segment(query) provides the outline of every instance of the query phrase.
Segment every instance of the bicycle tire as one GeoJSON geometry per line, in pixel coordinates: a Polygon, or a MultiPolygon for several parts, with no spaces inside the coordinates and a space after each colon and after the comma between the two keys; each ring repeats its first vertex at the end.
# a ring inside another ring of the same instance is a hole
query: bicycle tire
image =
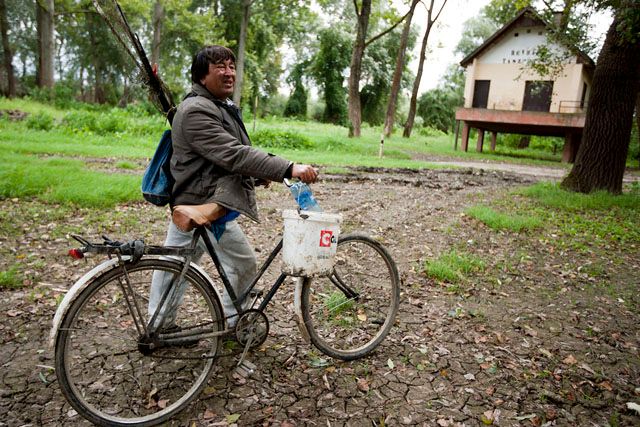
{"type": "MultiPolygon", "coordinates": [[[[215,356],[220,350],[221,340],[218,336],[201,338],[192,348],[185,345],[161,346],[150,354],[139,341],[140,334],[136,327],[120,283],[125,283],[125,274],[120,266],[96,277],[76,298],[62,321],[55,348],[55,367],[61,390],[74,409],[83,417],[98,425],[121,426],[151,426],[167,420],[186,407],[200,392],[207,382],[214,367],[215,356]]],[[[224,329],[224,316],[218,296],[209,283],[193,268],[184,275],[185,291],[178,310],[176,322],[183,331],[205,330],[215,332],[224,329]]],[[[147,311],[148,295],[153,271],[160,271],[179,275],[184,263],[177,260],[153,258],[143,258],[137,262],[127,264],[127,274],[145,324],[149,322],[147,311]]]]}
{"type": "Polygon", "coordinates": [[[326,277],[305,278],[303,282],[301,307],[304,323],[312,343],[326,355],[343,360],[354,360],[362,357],[374,350],[387,335],[395,320],[399,305],[400,291],[400,281],[396,265],[389,253],[379,242],[365,235],[356,233],[340,236],[338,243],[335,266],[332,275],[326,277]],[[337,277],[358,296],[353,296],[342,290],[338,286],[337,277]]]}

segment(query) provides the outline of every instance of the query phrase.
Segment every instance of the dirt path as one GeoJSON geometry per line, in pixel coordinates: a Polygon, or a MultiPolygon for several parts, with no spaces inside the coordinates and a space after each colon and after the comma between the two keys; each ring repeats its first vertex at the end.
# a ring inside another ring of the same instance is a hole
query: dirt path
{"type": "MultiPolygon", "coordinates": [[[[226,425],[238,415],[237,425],[324,426],[417,425],[438,426],[567,426],[639,425],[639,415],[626,407],[627,402],[640,403],[639,316],[617,294],[595,287],[585,268],[596,260],[579,258],[568,252],[551,251],[544,242],[553,236],[533,236],[493,232],[462,214],[466,206],[496,197],[515,186],[534,182],[538,177],[498,171],[446,170],[410,172],[369,169],[328,177],[313,190],[325,210],[344,214],[344,231],[366,231],[386,245],[398,263],[403,283],[399,319],[388,338],[373,356],[349,364],[326,359],[327,366],[317,367],[318,352],[303,341],[292,319],[290,287],[285,287],[268,312],[272,332],[264,345],[249,356],[259,369],[246,380],[229,375],[232,360],[221,360],[222,368],[198,400],[169,424],[189,426],[226,425]],[[452,289],[434,282],[423,273],[425,261],[453,248],[465,248],[483,259],[487,267],[461,289],[452,289]]],[[[63,399],[52,371],[52,350],[45,346],[57,300],[90,265],[63,256],[72,245],[65,233],[74,232],[97,238],[103,232],[122,238],[144,236],[150,243],[160,243],[166,223],[164,210],[141,204],[120,207],[107,215],[80,210],[53,220],[56,208],[25,200],[3,200],[3,219],[16,218],[10,228],[5,222],[0,229],[2,271],[17,261],[25,266],[29,279],[24,289],[0,292],[0,425],[87,425],[63,399]]],[[[294,206],[284,188],[275,186],[258,194],[263,224],[242,222],[260,257],[264,257],[282,229],[281,209],[294,206]]],[[[598,260],[610,284],[636,290],[640,257],[636,248],[621,254],[613,248],[607,258],[598,260]]]]}

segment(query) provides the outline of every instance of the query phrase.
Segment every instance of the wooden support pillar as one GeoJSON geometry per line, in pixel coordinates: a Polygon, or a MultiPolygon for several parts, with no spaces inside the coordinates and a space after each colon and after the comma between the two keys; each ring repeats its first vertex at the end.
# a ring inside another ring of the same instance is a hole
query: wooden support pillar
{"type": "Polygon", "coordinates": [[[458,139],[460,131],[460,122],[461,121],[457,120],[455,122],[455,130],[454,147],[454,151],[457,151],[458,145],[458,139]]]}
{"type": "Polygon", "coordinates": [[[565,141],[563,149],[562,160],[563,163],[574,163],[581,141],[582,134],[576,133],[567,133],[565,137],[565,141]]]}
{"type": "Polygon", "coordinates": [[[481,129],[476,130],[478,131],[477,144],[476,151],[481,153],[483,149],[484,135],[484,131],[485,130],[481,129]]]}
{"type": "Polygon", "coordinates": [[[468,144],[470,128],[467,122],[463,122],[463,126],[461,140],[461,149],[466,152],[468,151],[468,144]]]}
{"type": "Polygon", "coordinates": [[[491,133],[491,144],[490,149],[493,153],[494,152],[496,148],[497,136],[497,132],[493,131],[491,133]]]}

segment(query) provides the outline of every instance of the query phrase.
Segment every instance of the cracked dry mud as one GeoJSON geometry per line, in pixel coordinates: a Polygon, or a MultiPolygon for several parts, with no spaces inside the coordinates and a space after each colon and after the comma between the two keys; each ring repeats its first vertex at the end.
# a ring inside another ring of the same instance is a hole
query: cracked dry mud
{"type": "MultiPolygon", "coordinates": [[[[384,243],[397,262],[402,279],[401,309],[390,335],[372,356],[350,363],[331,360],[304,342],[293,320],[291,282],[284,286],[266,311],[272,328],[264,346],[251,352],[248,359],[258,367],[248,379],[231,374],[234,359],[223,359],[201,397],[167,425],[194,426],[244,425],[319,426],[421,425],[434,426],[567,426],[639,425],[640,419],[625,403],[640,402],[639,317],[621,298],[589,288],[591,278],[579,268],[587,261],[574,254],[555,251],[543,243],[546,230],[528,234],[494,232],[462,214],[466,207],[498,196],[516,186],[536,181],[535,176],[496,172],[431,170],[409,172],[368,169],[327,177],[313,189],[324,210],[344,214],[343,231],[365,231],[384,243]],[[424,262],[452,248],[463,248],[483,259],[486,268],[464,283],[462,291],[454,292],[424,275],[424,262]]],[[[149,243],[163,241],[167,211],[141,203],[124,206],[103,214],[98,223],[88,210],[79,210],[61,220],[49,217],[56,207],[28,200],[4,199],[1,208],[14,223],[12,233],[2,231],[2,269],[22,261],[29,276],[25,288],[0,292],[0,426],[45,425],[87,425],[64,400],[52,371],[53,355],[46,342],[58,298],[98,259],[77,262],[64,255],[74,245],[65,233],[74,232],[96,240],[104,233],[120,239],[143,237],[149,243]]],[[[294,207],[285,188],[275,185],[259,193],[262,224],[241,221],[260,258],[264,258],[282,231],[281,209],[294,207]]],[[[637,289],[638,246],[623,251],[613,248],[599,257],[608,281],[621,289],[637,289]]]]}

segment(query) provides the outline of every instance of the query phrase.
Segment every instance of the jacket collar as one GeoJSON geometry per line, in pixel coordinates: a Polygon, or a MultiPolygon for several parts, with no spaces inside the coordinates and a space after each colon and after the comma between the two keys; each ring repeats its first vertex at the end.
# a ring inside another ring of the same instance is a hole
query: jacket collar
{"type": "Polygon", "coordinates": [[[191,92],[199,96],[202,96],[216,103],[221,104],[219,103],[226,104],[231,102],[232,106],[234,104],[228,99],[230,98],[224,99],[219,99],[215,97],[202,85],[197,83],[192,84],[191,92]]]}

